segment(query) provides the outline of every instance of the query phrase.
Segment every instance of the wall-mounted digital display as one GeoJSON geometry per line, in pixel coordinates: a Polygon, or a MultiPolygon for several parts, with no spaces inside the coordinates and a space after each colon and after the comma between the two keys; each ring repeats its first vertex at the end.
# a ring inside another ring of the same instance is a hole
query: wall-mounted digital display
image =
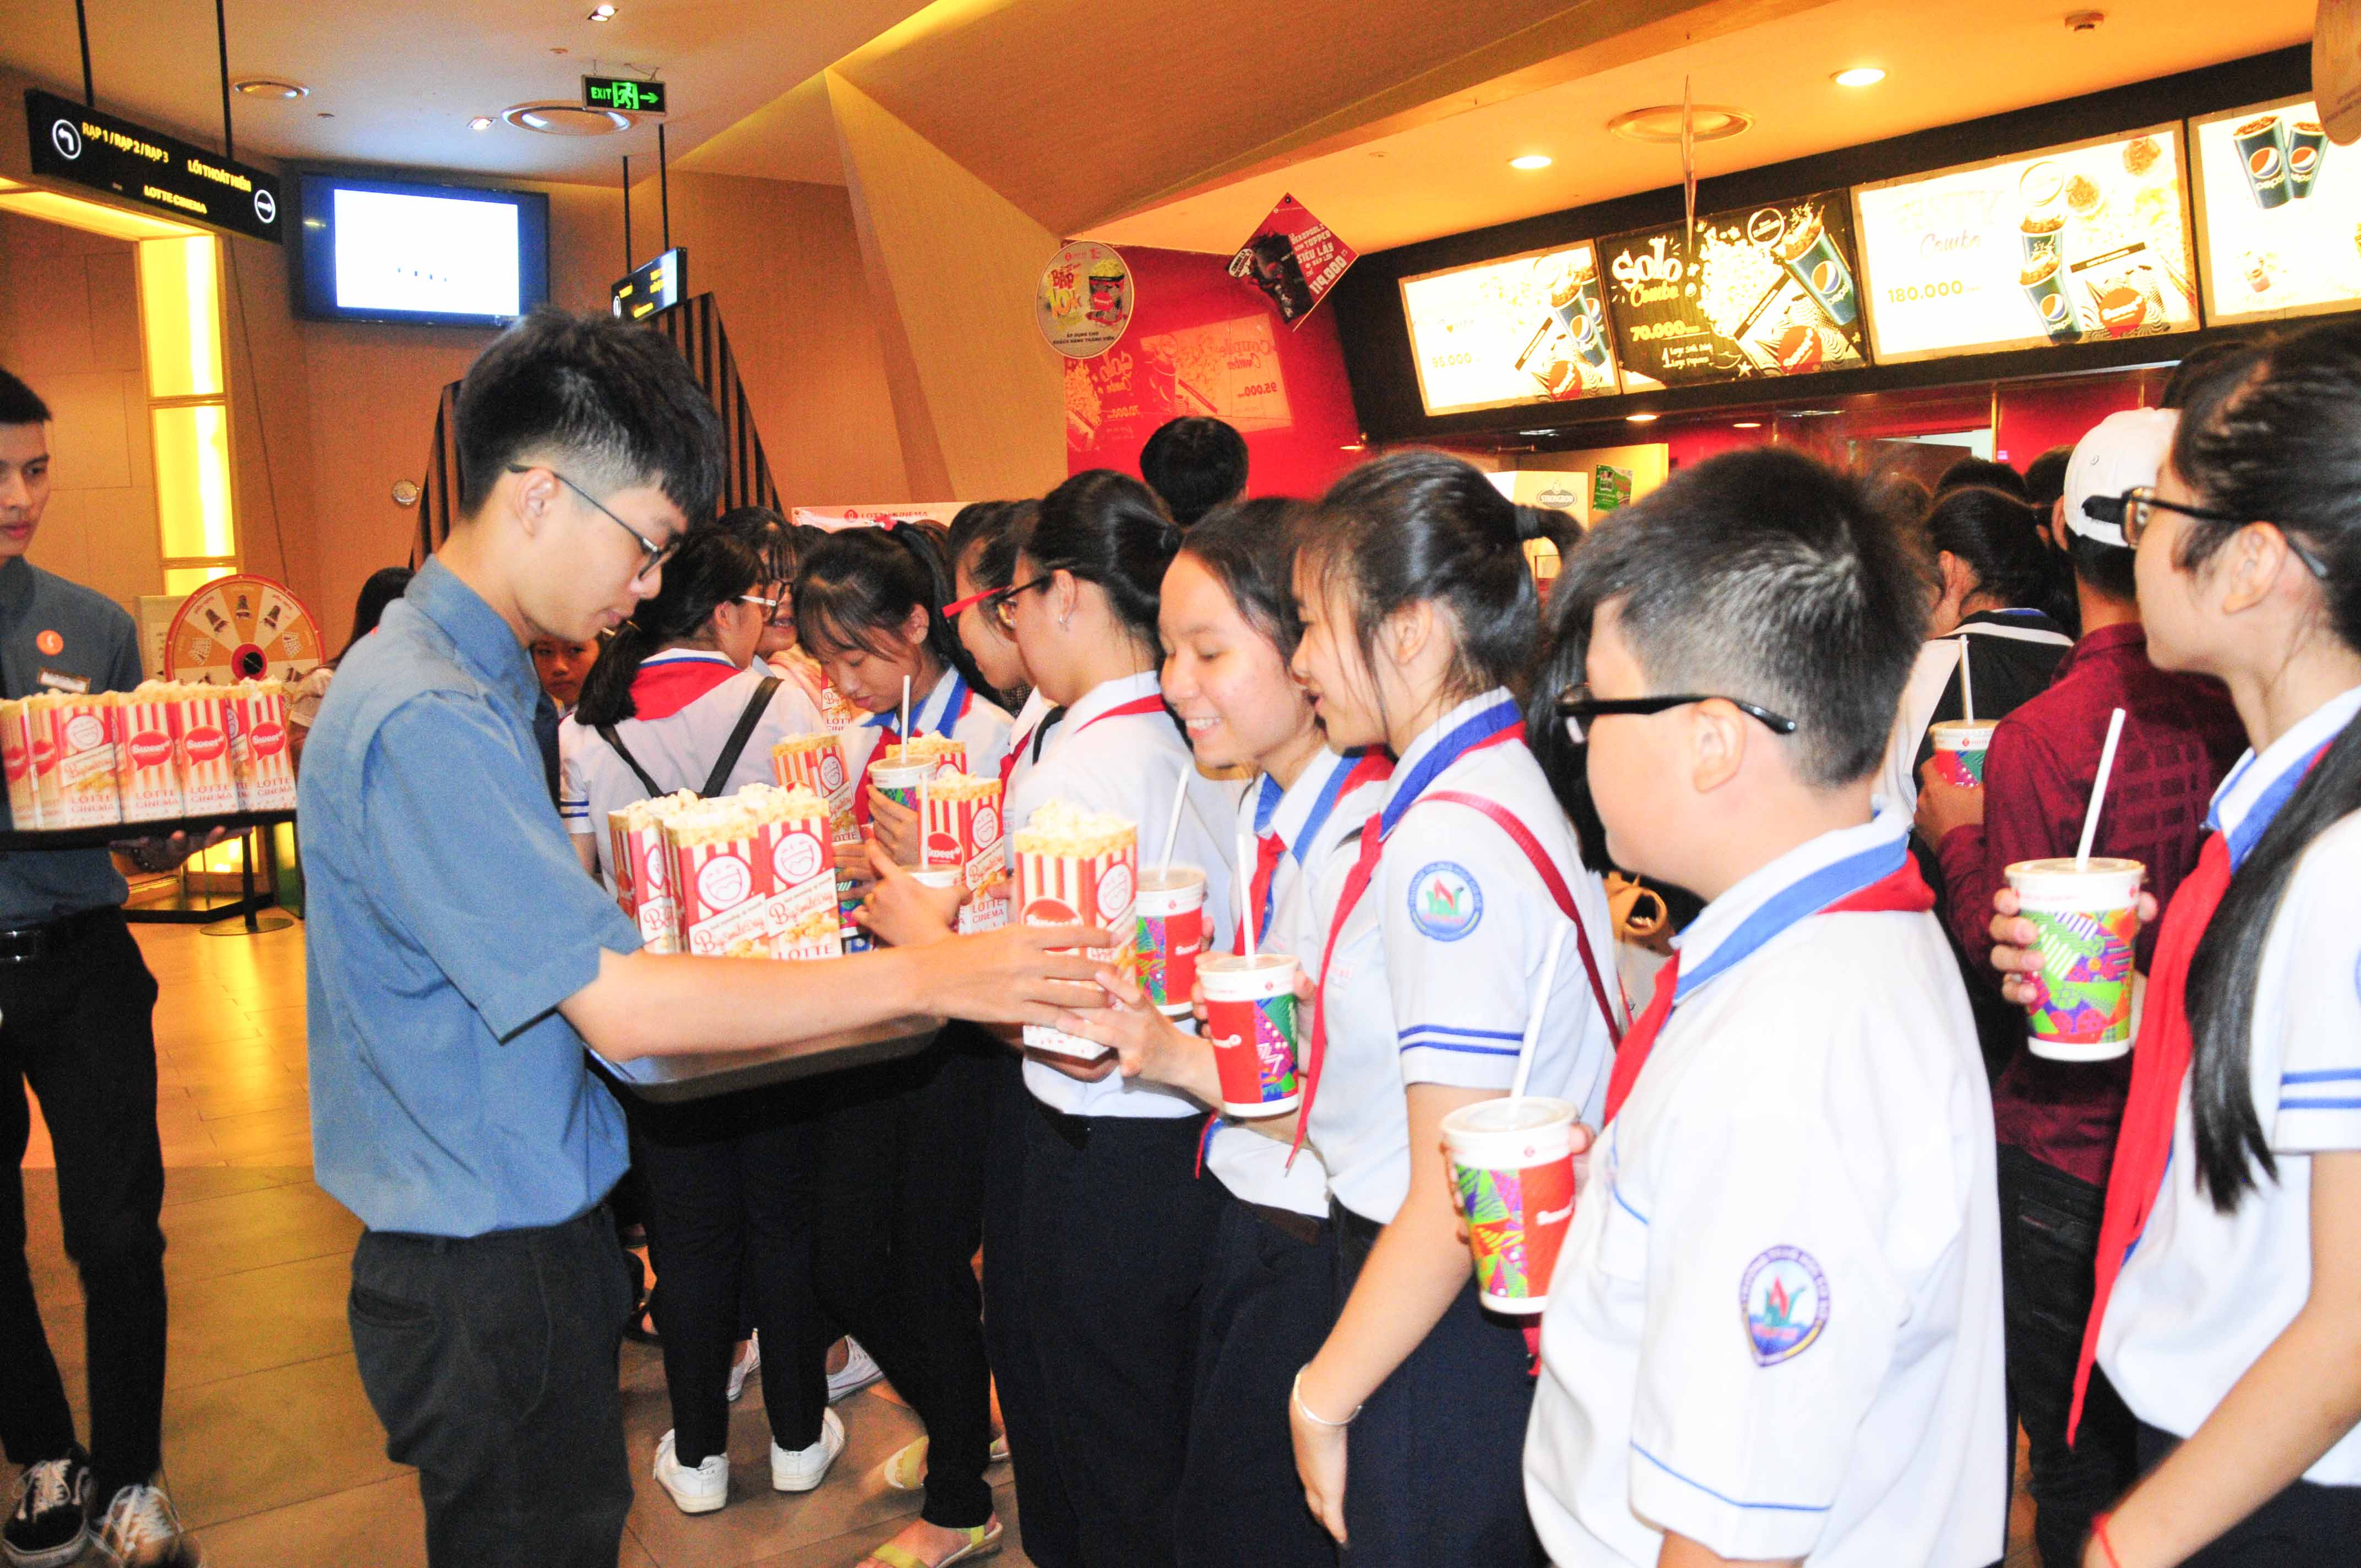
{"type": "Polygon", "coordinates": [[[1615,392],[1619,383],[1593,246],[1587,243],[1528,252],[1498,260],[1403,279],[1400,287],[1425,411],[1430,415],[1570,400],[1615,392]]]}
{"type": "Polygon", "coordinates": [[[1598,249],[1624,390],[1807,374],[1864,362],[1850,211],[1840,191],[1784,203],[1698,217],[1693,240],[1684,224],[1601,240],[1598,249]]]}
{"type": "Polygon", "coordinates": [[[498,326],[518,318],[547,299],[547,198],[545,194],[305,173],[301,177],[298,265],[303,314],[322,319],[498,326]]]}
{"type": "Polygon", "coordinates": [[[2191,330],[2198,324],[2179,125],[2169,126],[1855,189],[1854,196],[1872,346],[1880,362],[1901,362],[1976,352],[2044,346],[2191,330]]]}
{"type": "Polygon", "coordinates": [[[2190,121],[2196,186],[2200,261],[2209,324],[2233,323],[2351,308],[2361,303],[2361,149],[2337,148],[2329,140],[2312,99],[2290,99],[2190,121]]]}

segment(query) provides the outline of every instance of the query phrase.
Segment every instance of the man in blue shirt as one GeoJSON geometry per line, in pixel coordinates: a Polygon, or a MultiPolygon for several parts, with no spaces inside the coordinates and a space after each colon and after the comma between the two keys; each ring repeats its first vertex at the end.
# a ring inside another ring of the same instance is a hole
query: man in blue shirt
{"type": "Polygon", "coordinates": [[[542,696],[528,646],[541,636],[587,642],[631,616],[692,519],[710,518],[721,474],[719,423],[686,363],[661,335],[615,321],[543,310],[503,335],[472,367],[457,397],[461,521],[379,628],[342,663],[306,747],[299,812],[308,878],[310,1047],[316,1179],[368,1227],[356,1253],[349,1315],[361,1376],[396,1460],[419,1466],[432,1564],[613,1567],[631,1498],[615,1362],[629,1300],[604,1197],[628,1163],[622,1115],[584,1063],[585,1041],[608,1058],[774,1046],[921,1011],[1002,1023],[1058,1017],[1093,966],[1052,952],[1104,938],[1074,928],[1023,928],[835,961],[792,963],[644,954],[631,923],[582,871],[545,790],[533,719],[542,696]]]}

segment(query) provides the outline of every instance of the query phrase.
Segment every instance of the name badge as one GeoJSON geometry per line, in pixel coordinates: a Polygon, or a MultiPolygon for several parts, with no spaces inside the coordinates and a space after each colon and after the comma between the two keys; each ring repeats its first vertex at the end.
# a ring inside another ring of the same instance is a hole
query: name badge
{"type": "Polygon", "coordinates": [[[55,672],[45,668],[39,672],[38,678],[38,684],[49,689],[74,694],[86,694],[90,688],[90,679],[55,672]]]}

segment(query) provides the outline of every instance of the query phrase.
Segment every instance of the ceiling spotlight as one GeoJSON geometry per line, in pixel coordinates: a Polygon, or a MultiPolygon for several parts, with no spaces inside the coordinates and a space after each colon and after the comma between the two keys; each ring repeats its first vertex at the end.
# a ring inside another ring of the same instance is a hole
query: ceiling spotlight
{"type": "Polygon", "coordinates": [[[588,20],[596,23],[603,23],[611,20],[616,14],[617,7],[613,5],[602,3],[595,6],[588,15],[588,20]]]}
{"type": "Polygon", "coordinates": [[[1628,414],[1626,418],[1628,422],[1638,423],[1647,423],[1653,422],[1661,417],[1658,413],[1643,411],[1628,414]]]}
{"type": "Polygon", "coordinates": [[[469,127],[472,131],[482,132],[490,129],[494,122],[489,116],[478,115],[469,121],[469,127]]]}
{"type": "Polygon", "coordinates": [[[2069,14],[2065,18],[2065,24],[2070,31],[2080,33],[2094,31],[2103,24],[2106,18],[2103,13],[2096,10],[2084,10],[2069,14]]]}
{"type": "MultiPolygon", "coordinates": [[[[1610,133],[1626,139],[1643,143],[1675,145],[1682,138],[1683,106],[1675,103],[1637,109],[1616,115],[1607,125],[1610,133]]],[[[1688,111],[1692,139],[1697,142],[1717,141],[1740,135],[1753,124],[1753,114],[1741,108],[1725,104],[1694,104],[1688,111]]]]}
{"type": "Polygon", "coordinates": [[[1887,73],[1883,68],[1865,65],[1846,69],[1834,73],[1831,80],[1838,85],[1850,88],[1863,88],[1874,85],[1883,81],[1887,73]]]}
{"type": "Polygon", "coordinates": [[[1762,427],[1762,421],[1741,421],[1733,422],[1733,429],[1758,429],[1762,427]]]}
{"type": "Polygon", "coordinates": [[[1535,170],[1549,168],[1554,160],[1548,155],[1535,153],[1519,156],[1510,160],[1510,167],[1521,170],[1535,170]]]}
{"type": "Polygon", "coordinates": [[[548,101],[511,105],[499,116],[518,128],[546,135],[572,137],[598,136],[631,129],[636,122],[625,112],[604,109],[588,109],[567,101],[548,101]]]}
{"type": "Polygon", "coordinates": [[[251,77],[235,81],[232,84],[235,91],[247,97],[284,101],[297,100],[309,95],[308,86],[285,80],[262,77],[251,77]]]}

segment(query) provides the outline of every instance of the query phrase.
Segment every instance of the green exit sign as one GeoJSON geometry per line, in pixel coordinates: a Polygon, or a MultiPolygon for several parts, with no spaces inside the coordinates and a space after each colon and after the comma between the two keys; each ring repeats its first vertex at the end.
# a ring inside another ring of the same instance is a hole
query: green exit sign
{"type": "Polygon", "coordinates": [[[668,94],[665,85],[660,82],[585,75],[582,79],[585,108],[662,116],[668,112],[668,94]]]}

